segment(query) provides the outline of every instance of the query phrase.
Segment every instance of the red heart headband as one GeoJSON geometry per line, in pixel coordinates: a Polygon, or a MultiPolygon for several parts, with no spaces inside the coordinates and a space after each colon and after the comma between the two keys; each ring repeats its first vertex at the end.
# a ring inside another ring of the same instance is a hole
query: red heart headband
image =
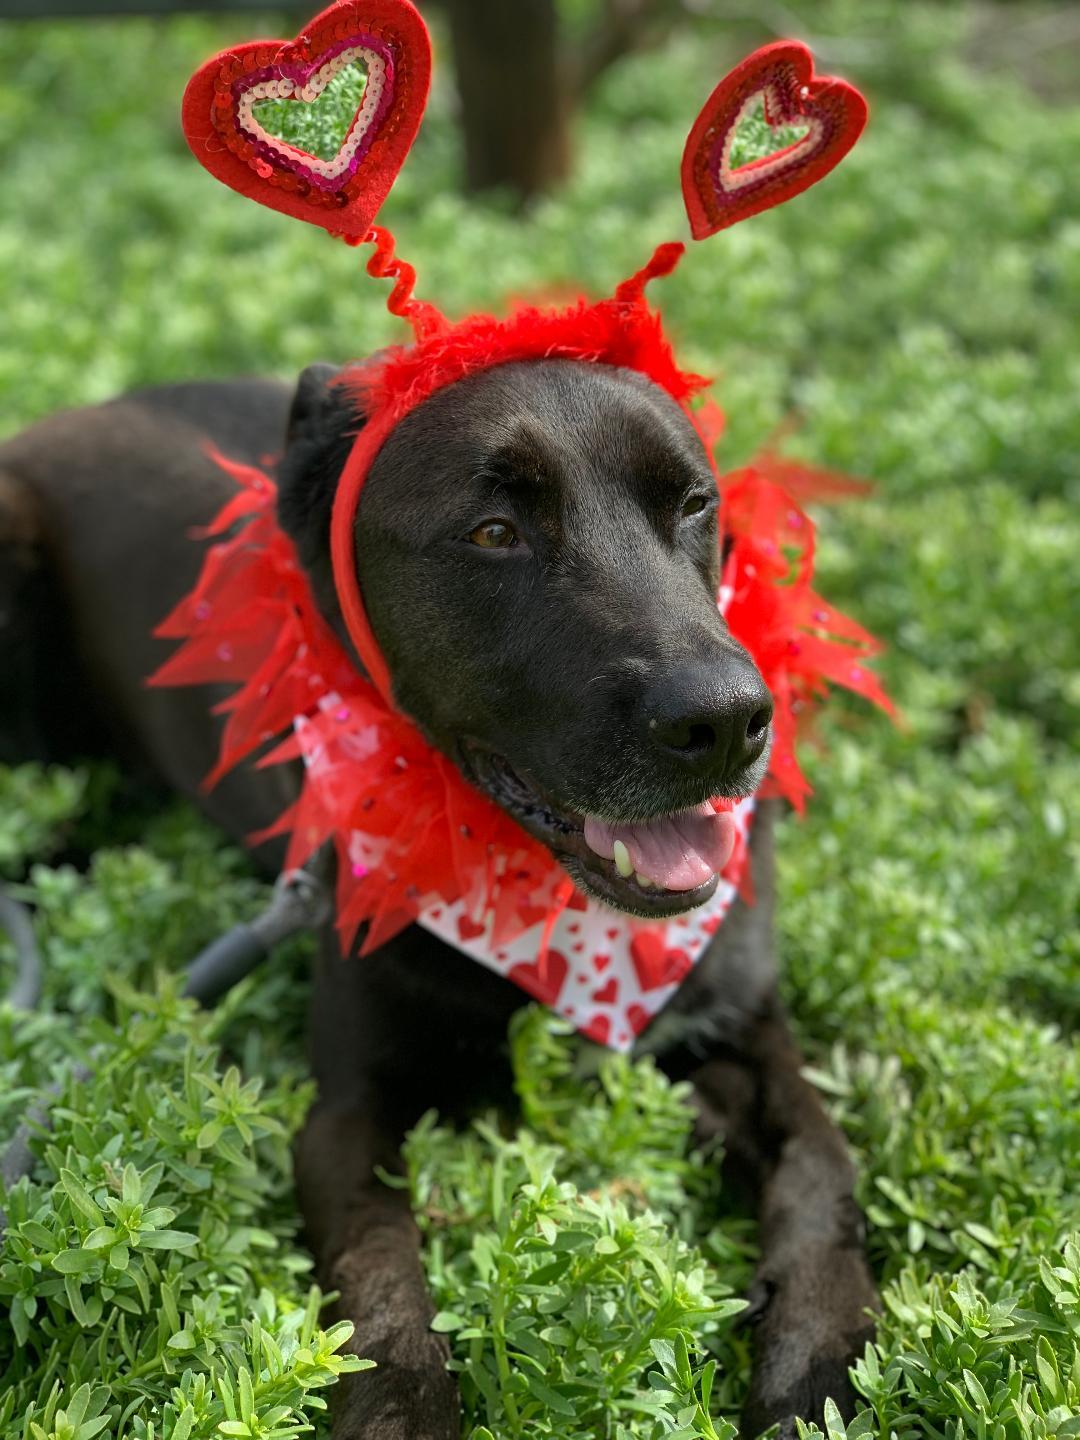
{"type": "MultiPolygon", "coordinates": [[[[677,369],[659,320],[643,298],[647,282],[673,270],[685,248],[679,243],[662,244],[644,268],[617,288],[612,298],[555,311],[520,309],[503,321],[479,314],[452,326],[434,306],[413,298],[415,271],[395,256],[393,235],[372,223],[415,139],[428,98],[431,39],[411,0],[339,0],[313,20],[294,41],[255,41],[221,53],[202,66],[187,86],[183,107],[184,132],[195,157],[218,179],[251,199],[329,230],[349,243],[374,245],[368,273],[395,278],[387,308],[410,323],[417,343],[348,373],[342,382],[354,389],[366,418],[339,481],[332,519],[331,546],[335,581],[348,633],[366,672],[387,701],[392,699],[389,671],[365,613],[355,566],[354,529],[363,482],[392,429],[412,410],[440,389],[475,371],[515,360],[562,357],[637,369],[685,406],[704,382],[677,369]],[[335,157],[318,158],[272,135],[257,119],[259,102],[313,103],[339,72],[359,62],[366,73],[364,96],[335,157]]],[[[682,163],[682,186],[693,237],[699,239],[792,197],[824,177],[854,145],[868,117],[866,102],[856,89],[841,80],[814,76],[811,53],[797,41],[783,41],[760,48],[719,82],[688,136],[682,163]],[[760,99],[769,126],[798,125],[806,133],[773,155],[733,169],[732,145],[738,125],[760,99]]]]}

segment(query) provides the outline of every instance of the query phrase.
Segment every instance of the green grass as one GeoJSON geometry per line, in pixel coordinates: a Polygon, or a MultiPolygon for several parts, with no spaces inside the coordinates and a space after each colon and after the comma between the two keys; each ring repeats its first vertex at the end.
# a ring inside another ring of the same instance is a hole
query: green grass
{"type": "MultiPolygon", "coordinates": [[[[831,0],[812,9],[814,34],[841,36],[874,107],[869,134],[826,185],[696,249],[658,292],[687,362],[714,373],[730,420],[720,459],[732,465],[784,426],[788,451],[874,478],[874,497],[821,514],[821,588],[889,641],[884,667],[906,723],[897,730],[853,703],[833,706],[810,766],[817,792],[805,822],[788,821],[780,837],[784,985],[815,1077],[854,1147],[886,1316],[855,1377],[867,1409],[847,1434],[1011,1440],[1080,1434],[1080,942],[1077,935],[1080,474],[1080,217],[1075,177],[1080,105],[1055,105],[963,63],[968,9],[884,0],[831,0]]],[[[34,1093],[65,1072],[56,1127],[29,1182],[2,1203],[24,1233],[0,1250],[0,1359],[2,1440],[278,1434],[311,1417],[343,1336],[318,1333],[296,1236],[284,1136],[299,1123],[303,953],[205,1018],[187,1014],[160,977],[260,898],[243,861],[182,810],[151,820],[137,836],[99,773],[84,797],[72,776],[0,775],[0,866],[34,897],[50,976],[45,1012],[29,1021],[0,1012],[0,1138],[12,1132],[34,1093]],[[158,1228],[185,1238],[144,1243],[130,1208],[151,1177],[158,1228]],[[88,871],[48,864],[51,843],[95,857],[88,871]],[[95,1079],[81,1083],[64,1068],[95,1046],[95,1079]]],[[[715,1194],[715,1165],[688,1153],[684,1098],[615,1060],[598,1077],[578,1074],[561,1040],[532,1019],[514,1042],[529,1048],[521,1132],[451,1134],[429,1121],[411,1142],[411,1179],[427,1232],[429,1270],[475,1422],[505,1440],[521,1422],[529,1435],[725,1436],[747,1382],[749,1347],[729,1312],[752,1263],[753,1229],[715,1194]],[[622,1307],[655,1330],[639,1355],[616,1322],[622,1307]],[[567,1262],[536,1283],[538,1234],[567,1262]]],[[[187,71],[247,21],[0,27],[0,137],[5,157],[0,263],[2,427],[156,379],[296,370],[313,359],[361,356],[399,333],[353,251],[219,189],[186,154],[175,119],[187,71]]],[[[463,201],[446,58],[420,144],[384,212],[429,295],[454,313],[573,281],[606,292],[660,240],[683,232],[676,178],[683,133],[718,73],[764,35],[701,23],[660,52],[611,73],[578,129],[578,176],[566,193],[517,222],[504,207],[463,201]]]]}

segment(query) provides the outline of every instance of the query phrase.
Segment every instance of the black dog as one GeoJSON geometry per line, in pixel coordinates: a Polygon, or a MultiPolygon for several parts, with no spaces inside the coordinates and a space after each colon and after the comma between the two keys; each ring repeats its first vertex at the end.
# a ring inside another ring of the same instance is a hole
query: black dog
{"type": "MultiPolygon", "coordinates": [[[[623,909],[662,915],[707,898],[711,884],[685,897],[624,882],[586,846],[574,816],[634,820],[753,790],[767,762],[770,704],[759,675],[716,612],[716,489],[699,439],[675,403],[637,374],[561,360],[496,367],[435,395],[397,427],[376,461],[363,494],[355,548],[366,608],[394,677],[398,703],[469,777],[554,851],[578,884],[623,909]]],[[[323,612],[345,643],[327,551],[330,511],[338,477],[359,424],[329,367],[311,367],[291,400],[284,386],[259,382],[169,387],[49,419],[0,448],[0,759],[65,758],[105,748],[190,796],[235,839],[275,819],[290,798],[288,771],[241,769],[206,797],[197,787],[216,759],[218,729],[206,690],[148,690],[142,682],[167,653],[151,628],[192,585],[202,554],[185,533],[217,512],[232,484],[205,455],[207,436],[230,456],[255,463],[288,436],[278,471],[280,521],[296,543],[323,612]]],[[[313,1061],[320,1093],[297,1147],[297,1175],[309,1242],[344,1314],[356,1321],[355,1348],[380,1366],[340,1392],[334,1435],[377,1440],[452,1440],[460,1426],[443,1340],[431,1333],[417,1236],[405,1196],[376,1179],[376,1167],[398,1168],[401,1135],[431,1104],[452,1115],[510,1095],[504,1033],[523,992],[413,926],[367,960],[342,964],[327,926],[313,998],[313,1061]]],[[[749,1312],[758,1325],[757,1361],[745,1415],[746,1432],[820,1412],[826,1396],[851,1404],[846,1369],[870,1333],[875,1293],[864,1259],[847,1149],[805,1081],[774,990],[771,805],[763,804],[751,838],[756,905],[736,904],[705,957],[641,1040],[671,1075],[694,1081],[703,1136],[722,1131],[732,1177],[751,1186],[760,1213],[762,1258],[749,1312]]]]}

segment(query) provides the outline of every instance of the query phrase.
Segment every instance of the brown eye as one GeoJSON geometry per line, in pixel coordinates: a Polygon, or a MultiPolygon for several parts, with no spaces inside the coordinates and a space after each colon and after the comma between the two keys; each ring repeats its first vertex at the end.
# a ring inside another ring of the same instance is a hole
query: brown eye
{"type": "Polygon", "coordinates": [[[471,543],[483,548],[495,549],[512,547],[518,543],[517,533],[509,523],[501,520],[487,520],[471,532],[468,538],[471,543]]]}
{"type": "Polygon", "coordinates": [[[690,518],[700,514],[706,509],[709,503],[709,497],[703,494],[698,494],[687,497],[683,504],[681,513],[684,518],[690,518]]]}

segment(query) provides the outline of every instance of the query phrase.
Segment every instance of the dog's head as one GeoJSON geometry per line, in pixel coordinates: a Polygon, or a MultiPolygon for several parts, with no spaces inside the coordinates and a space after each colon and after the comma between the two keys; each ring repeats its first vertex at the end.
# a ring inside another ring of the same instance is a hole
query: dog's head
{"type": "MultiPolygon", "coordinates": [[[[772,708],[767,689],[745,650],[733,639],[716,607],[719,555],[716,484],[702,442],[678,404],[636,372],[562,359],[498,365],[439,391],[401,421],[381,450],[364,485],[355,532],[355,559],[367,613],[393,677],[396,702],[467,777],[550,849],[580,886],[621,909],[658,918],[699,905],[712,894],[730,837],[705,801],[752,794],[766,768],[772,708]]],[[[328,365],[306,370],[297,391],[279,483],[281,522],[296,544],[325,615],[343,636],[330,563],[330,514],[337,482],[362,419],[328,365]]]]}

